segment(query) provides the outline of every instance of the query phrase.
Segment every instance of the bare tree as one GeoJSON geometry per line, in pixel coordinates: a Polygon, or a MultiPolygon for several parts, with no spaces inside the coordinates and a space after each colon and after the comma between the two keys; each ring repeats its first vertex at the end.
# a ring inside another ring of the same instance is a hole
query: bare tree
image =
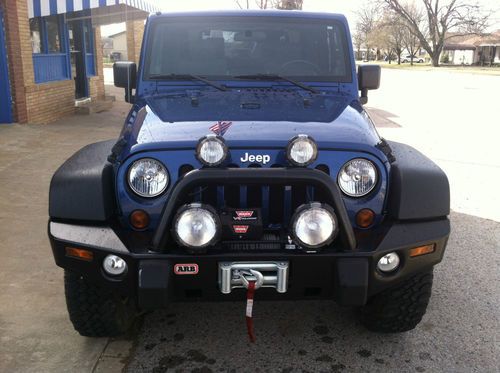
{"type": "Polygon", "coordinates": [[[302,10],[303,6],[303,0],[280,0],[275,3],[275,7],[278,9],[291,10],[302,10]]]}
{"type": "Polygon", "coordinates": [[[243,6],[241,0],[236,0],[236,2],[239,8],[242,9],[250,9],[250,5],[249,0],[246,0],[244,5],[243,6]]]}
{"type": "Polygon", "coordinates": [[[402,64],[401,63],[401,55],[403,51],[403,40],[405,32],[405,25],[403,24],[398,16],[392,15],[389,19],[389,23],[387,26],[387,34],[388,32],[387,43],[388,49],[393,52],[396,56],[398,65],[402,64]]]}
{"type": "Polygon", "coordinates": [[[365,37],[359,30],[355,30],[352,36],[353,43],[356,48],[356,56],[355,54],[356,59],[361,59],[361,49],[363,45],[365,38],[365,37]]]}
{"type": "Polygon", "coordinates": [[[268,0],[255,0],[257,6],[261,9],[266,9],[273,6],[272,2],[268,0]]]}
{"type": "Polygon", "coordinates": [[[412,2],[408,2],[400,0],[380,0],[386,5],[388,9],[401,16],[407,23],[414,36],[418,38],[421,47],[427,51],[431,58],[433,66],[439,66],[439,57],[443,49],[445,41],[449,38],[449,31],[458,30],[461,34],[480,33],[485,29],[489,15],[484,13],[477,3],[470,3],[465,0],[417,0],[412,2]],[[423,22],[420,18],[420,12],[413,13],[414,8],[423,11],[423,22]]]}
{"type": "Polygon", "coordinates": [[[400,17],[399,16],[389,12],[384,12],[380,21],[377,26],[379,37],[377,38],[380,45],[386,49],[389,62],[389,64],[394,57],[399,65],[401,62],[401,54],[403,50],[403,38],[405,30],[405,26],[400,17]]]}
{"type": "Polygon", "coordinates": [[[407,50],[410,56],[410,65],[413,66],[415,56],[420,49],[420,43],[418,37],[413,33],[411,29],[407,28],[406,27],[403,34],[403,38],[402,40],[404,48],[405,49],[407,50]]]}
{"type": "MultiPolygon", "coordinates": [[[[303,0],[254,0],[254,7],[261,9],[266,9],[273,8],[287,10],[302,10],[303,4],[303,0]]],[[[235,0],[237,5],[241,9],[250,9],[252,6],[250,0],[235,0]]]]}
{"type": "Polygon", "coordinates": [[[379,7],[373,5],[367,4],[361,8],[356,12],[358,19],[356,26],[356,32],[363,36],[363,43],[367,51],[367,59],[369,62],[370,56],[370,47],[376,44],[374,39],[378,38],[375,31],[380,22],[380,14],[379,7]]]}

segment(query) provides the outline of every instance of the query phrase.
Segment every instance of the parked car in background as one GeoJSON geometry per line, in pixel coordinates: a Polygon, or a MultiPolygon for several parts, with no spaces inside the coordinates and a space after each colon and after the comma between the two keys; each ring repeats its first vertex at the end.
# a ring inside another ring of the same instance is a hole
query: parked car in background
{"type": "MultiPolygon", "coordinates": [[[[401,62],[404,63],[411,63],[412,56],[411,55],[407,55],[407,56],[401,58],[401,62]]],[[[416,63],[423,63],[425,62],[424,58],[415,56],[413,56],[413,62],[416,63]]]]}

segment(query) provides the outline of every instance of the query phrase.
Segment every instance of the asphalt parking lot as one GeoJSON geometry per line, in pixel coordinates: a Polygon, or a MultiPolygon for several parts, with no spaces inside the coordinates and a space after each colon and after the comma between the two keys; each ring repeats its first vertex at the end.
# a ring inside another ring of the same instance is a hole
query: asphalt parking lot
{"type": "Polygon", "coordinates": [[[135,334],[116,340],[82,338],[73,331],[66,314],[62,282],[62,270],[54,265],[46,234],[48,187],[52,173],[68,156],[87,143],[116,137],[127,109],[125,103],[116,103],[112,111],[84,117],[71,117],[47,126],[0,126],[0,280],[3,285],[0,294],[0,372],[59,372],[126,371],[268,372],[319,371],[498,372],[500,364],[500,202],[497,190],[500,183],[500,159],[497,153],[499,76],[483,76],[443,71],[434,72],[383,70],[382,89],[370,93],[369,109],[383,136],[414,145],[439,163],[449,175],[452,189],[452,234],[443,263],[435,268],[435,287],[427,315],[416,330],[400,335],[379,335],[368,332],[359,325],[351,309],[340,309],[332,302],[259,302],[257,293],[254,311],[257,342],[254,346],[247,341],[243,316],[244,302],[218,304],[180,303],[147,315],[135,334]]]}

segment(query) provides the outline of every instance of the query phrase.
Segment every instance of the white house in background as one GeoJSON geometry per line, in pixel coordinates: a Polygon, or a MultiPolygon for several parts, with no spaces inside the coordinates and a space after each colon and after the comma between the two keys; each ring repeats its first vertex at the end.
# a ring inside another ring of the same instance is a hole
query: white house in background
{"type": "Polygon", "coordinates": [[[500,64],[500,30],[496,31],[486,35],[463,36],[459,35],[454,36],[445,43],[442,57],[443,56],[447,55],[448,63],[456,65],[470,65],[474,64],[481,65],[485,65],[500,64]]]}
{"type": "Polygon", "coordinates": [[[102,39],[103,47],[103,52],[104,56],[109,57],[113,55],[115,60],[127,60],[127,37],[126,30],[118,33],[110,35],[102,39]]]}

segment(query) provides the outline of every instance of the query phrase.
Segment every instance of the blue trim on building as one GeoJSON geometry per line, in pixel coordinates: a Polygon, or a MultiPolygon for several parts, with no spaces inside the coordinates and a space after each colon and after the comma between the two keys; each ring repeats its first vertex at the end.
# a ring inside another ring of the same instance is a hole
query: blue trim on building
{"type": "Polygon", "coordinates": [[[10,83],[8,69],[8,64],[4,30],[3,11],[0,7],[0,123],[10,123],[13,121],[12,114],[12,99],[10,89],[10,83]]]}
{"type": "Polygon", "coordinates": [[[66,0],[66,10],[67,14],[69,12],[73,12],[74,10],[74,5],[73,0],[66,0]]]}
{"type": "Polygon", "coordinates": [[[41,49],[42,53],[34,53],[33,57],[35,84],[63,80],[67,80],[71,78],[71,65],[69,48],[67,23],[65,23],[62,15],[57,16],[59,28],[59,39],[61,50],[55,53],[54,52],[50,53],[48,49],[48,34],[46,21],[46,17],[40,17],[41,39],[41,49]]]}
{"type": "Polygon", "coordinates": [[[33,6],[34,16],[36,17],[40,17],[41,15],[41,0],[33,0],[33,6]]]}
{"type": "Polygon", "coordinates": [[[49,0],[49,6],[51,15],[52,14],[57,14],[57,0],[49,0]]]}
{"type": "MultiPolygon", "coordinates": [[[[95,58],[94,31],[90,20],[84,20],[84,26],[86,22],[87,29],[89,33],[89,37],[90,45],[85,45],[86,70],[86,73],[88,77],[96,75],[95,58]]],[[[85,41],[86,44],[86,38],[85,41]]]]}

